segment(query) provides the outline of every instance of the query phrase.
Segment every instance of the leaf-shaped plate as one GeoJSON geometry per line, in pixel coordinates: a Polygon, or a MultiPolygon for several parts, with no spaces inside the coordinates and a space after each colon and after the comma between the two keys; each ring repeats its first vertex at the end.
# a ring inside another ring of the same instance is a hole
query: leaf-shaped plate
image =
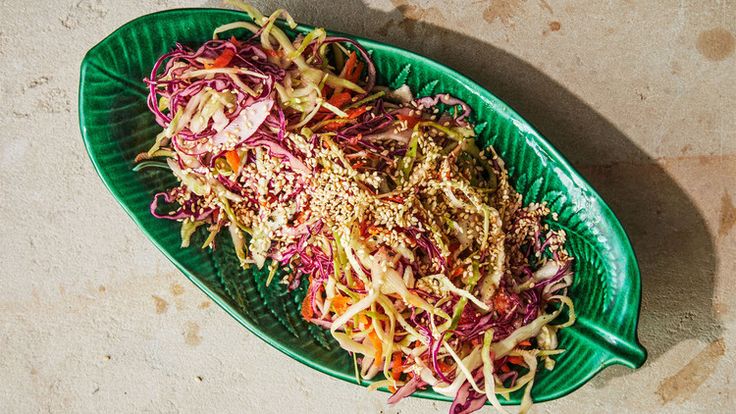
{"type": "MultiPolygon", "coordinates": [[[[203,251],[195,247],[180,249],[179,223],[156,219],[149,214],[148,206],[153,194],[176,183],[170,173],[149,169],[137,174],[131,170],[135,155],[149,147],[159,129],[146,106],[146,91],[142,80],[149,72],[155,60],[178,42],[194,47],[210,38],[214,28],[221,24],[247,19],[244,13],[218,9],[179,9],[143,16],[123,26],[90,50],[82,62],[79,99],[80,127],[90,157],[105,184],[127,212],[155,244],[189,279],[250,331],[287,355],[320,371],[347,381],[354,381],[352,359],[323,331],[302,321],[299,315],[299,305],[303,290],[288,295],[276,280],[269,287],[263,286],[268,274],[256,270],[245,272],[239,269],[224,238],[216,252],[203,251]]],[[[646,360],[646,350],[638,343],[636,330],[640,303],[640,283],[638,267],[630,243],[618,220],[596,192],[539,133],[503,102],[471,80],[449,68],[414,53],[374,41],[357,38],[374,56],[381,84],[407,83],[412,90],[424,94],[447,92],[464,100],[473,108],[480,145],[493,145],[506,162],[514,185],[527,202],[547,201],[560,217],[556,225],[567,230],[570,251],[576,258],[576,278],[571,290],[578,316],[577,324],[561,332],[560,347],[568,350],[558,357],[555,370],[539,372],[532,394],[536,401],[545,401],[563,396],[578,388],[606,366],[617,364],[637,368],[646,360]]],[[[418,396],[436,399],[448,399],[431,391],[422,391],[418,396]]],[[[293,30],[284,29],[291,35],[312,30],[310,26],[300,26],[293,30]]],[[[515,393],[509,402],[518,403],[520,395],[515,393]]]]}

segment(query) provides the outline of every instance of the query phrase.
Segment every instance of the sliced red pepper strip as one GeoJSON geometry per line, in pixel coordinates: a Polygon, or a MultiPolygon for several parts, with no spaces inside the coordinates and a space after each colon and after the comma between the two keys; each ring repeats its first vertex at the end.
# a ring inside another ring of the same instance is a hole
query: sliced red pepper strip
{"type": "Polygon", "coordinates": [[[360,62],[355,65],[350,73],[346,74],[346,79],[354,83],[357,83],[363,70],[363,64],[364,63],[360,62]]]}
{"type": "Polygon", "coordinates": [[[226,67],[231,61],[236,54],[234,50],[230,49],[225,49],[214,61],[210,66],[210,68],[219,68],[226,67]]]}
{"type": "Polygon", "coordinates": [[[348,80],[350,79],[348,78],[353,71],[357,62],[357,56],[355,52],[351,52],[342,70],[342,77],[348,80]]]}
{"type": "Polygon", "coordinates": [[[346,112],[348,114],[348,118],[350,119],[354,119],[360,116],[366,112],[367,111],[367,107],[363,106],[364,107],[355,108],[351,109],[346,112]]]}
{"type": "Polygon", "coordinates": [[[312,275],[309,278],[309,285],[308,292],[305,296],[301,306],[301,314],[304,320],[308,321],[312,319],[314,315],[314,312],[312,308],[311,301],[312,296],[311,292],[312,290],[311,288],[313,281],[312,275]]]}
{"type": "Polygon", "coordinates": [[[386,197],[382,198],[387,201],[390,201],[396,203],[403,203],[404,201],[403,197],[399,195],[394,195],[396,196],[386,197]]]}
{"type": "Polygon", "coordinates": [[[338,108],[340,108],[350,101],[351,97],[350,93],[348,92],[339,92],[341,93],[336,93],[332,95],[332,97],[327,102],[338,108]]]}
{"type": "Polygon", "coordinates": [[[508,362],[515,365],[522,365],[524,361],[524,359],[520,356],[509,356],[507,359],[508,362]]]}

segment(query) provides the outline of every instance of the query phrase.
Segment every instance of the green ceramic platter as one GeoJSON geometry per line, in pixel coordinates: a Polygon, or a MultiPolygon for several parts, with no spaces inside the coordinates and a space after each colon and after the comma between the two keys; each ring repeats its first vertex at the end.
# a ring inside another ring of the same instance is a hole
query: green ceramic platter
{"type": "MultiPolygon", "coordinates": [[[[215,252],[195,247],[180,249],[179,223],[156,219],[149,214],[149,205],[153,194],[175,184],[173,176],[165,171],[148,169],[136,174],[131,169],[135,155],[149,148],[159,129],[146,106],[146,89],[142,81],[149,73],[154,61],[178,42],[195,47],[211,37],[213,29],[219,25],[248,18],[244,13],[218,9],[179,9],[143,16],[121,27],[89,51],[82,62],[79,95],[79,111],[81,132],[89,155],[100,176],[116,199],[150,239],[190,280],[247,329],[280,351],[317,370],[347,381],[355,381],[352,360],[323,330],[303,322],[299,316],[299,307],[304,291],[289,293],[279,284],[265,285],[265,273],[258,271],[241,271],[231,254],[227,239],[223,237],[215,252]]],[[[566,352],[557,357],[557,367],[552,371],[540,371],[532,393],[535,402],[561,397],[578,388],[605,367],[616,363],[637,369],[646,360],[646,352],[636,338],[640,300],[640,275],[632,248],[620,223],[598,194],[534,128],[498,98],[468,78],[436,62],[408,51],[371,40],[355,38],[374,55],[380,84],[396,87],[406,82],[419,97],[435,93],[449,93],[464,100],[473,108],[479,145],[492,145],[506,162],[513,184],[524,197],[524,203],[546,201],[559,215],[559,222],[549,224],[567,230],[569,251],[576,257],[576,278],[570,294],[575,302],[578,319],[575,325],[562,331],[559,344],[566,352]]],[[[444,400],[448,399],[431,391],[422,391],[417,396],[444,400]]],[[[293,30],[284,29],[291,35],[312,30],[310,26],[300,26],[293,30]]],[[[518,403],[520,396],[518,392],[506,403],[518,403]]]]}

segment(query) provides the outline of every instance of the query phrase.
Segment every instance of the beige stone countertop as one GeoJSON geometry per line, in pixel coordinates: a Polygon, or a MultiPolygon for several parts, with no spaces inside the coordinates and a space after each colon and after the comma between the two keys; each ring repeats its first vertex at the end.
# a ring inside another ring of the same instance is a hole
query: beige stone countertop
{"type": "MultiPolygon", "coordinates": [[[[649,1],[461,0],[303,1],[254,1],[263,11],[285,6],[297,20],[388,42],[434,58],[479,81],[537,127],[597,188],[624,224],[640,261],[643,283],[643,301],[639,334],[650,358],[640,370],[611,367],[568,397],[534,406],[534,413],[736,413],[736,53],[736,1],[649,1]]],[[[146,13],[176,7],[220,7],[220,1],[0,0],[0,167],[0,222],[0,413],[216,412],[221,413],[447,413],[450,404],[410,398],[391,408],[384,393],[373,393],[308,369],[260,341],[205,297],[156,250],[103,186],[85,152],[78,127],[76,103],[80,62],[86,51],[119,26],[146,13]]]]}

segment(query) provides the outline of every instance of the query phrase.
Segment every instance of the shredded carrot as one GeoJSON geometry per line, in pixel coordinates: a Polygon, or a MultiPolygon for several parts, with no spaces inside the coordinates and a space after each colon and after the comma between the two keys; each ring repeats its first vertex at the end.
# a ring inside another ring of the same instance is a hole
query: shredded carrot
{"type": "Polygon", "coordinates": [[[308,321],[312,319],[314,315],[314,313],[311,304],[311,295],[307,294],[309,295],[306,295],[302,303],[301,308],[301,314],[303,318],[303,319],[308,321]]]}
{"type": "Polygon", "coordinates": [[[382,345],[380,340],[374,330],[369,333],[368,337],[375,349],[376,349],[374,357],[374,365],[379,366],[381,362],[382,356],[382,345]]]}
{"type": "Polygon", "coordinates": [[[341,126],[345,125],[344,123],[340,122],[329,122],[331,123],[324,124],[321,128],[322,131],[334,131],[338,129],[341,126]]]}
{"type": "Polygon", "coordinates": [[[362,161],[359,161],[354,164],[352,164],[352,168],[356,170],[366,165],[366,163],[362,161]]]}
{"type": "Polygon", "coordinates": [[[332,300],[332,306],[334,309],[336,314],[339,315],[343,314],[347,309],[349,305],[349,298],[338,294],[338,295],[334,296],[332,300]]]}
{"type": "Polygon", "coordinates": [[[277,50],[269,49],[265,49],[264,51],[268,56],[273,57],[279,57],[283,54],[282,53],[281,49],[277,50]]]}
{"type": "Polygon", "coordinates": [[[295,220],[296,223],[301,224],[305,222],[309,210],[305,211],[301,211],[296,215],[295,220]]]}
{"type": "Polygon", "coordinates": [[[438,366],[440,370],[444,373],[447,373],[451,371],[453,367],[451,366],[453,365],[448,364],[441,360],[438,361],[438,366]]]}
{"type": "Polygon", "coordinates": [[[531,347],[531,342],[529,340],[525,340],[520,342],[519,342],[518,346],[521,347],[531,347]]]}
{"type": "Polygon", "coordinates": [[[400,377],[402,372],[401,372],[403,367],[402,362],[402,356],[401,352],[395,352],[392,360],[391,375],[394,380],[398,380],[400,377]]]}
{"type": "MultiPolygon", "coordinates": [[[[391,376],[396,382],[400,379],[402,372],[403,367],[402,358],[402,352],[396,352],[393,356],[392,363],[391,372],[391,376]]],[[[396,387],[392,386],[387,387],[391,393],[396,392],[396,387]]]]}
{"type": "Polygon", "coordinates": [[[450,277],[453,278],[454,278],[461,275],[463,273],[464,269],[462,266],[457,266],[452,272],[450,277]]]}
{"type": "Polygon", "coordinates": [[[240,45],[240,42],[234,37],[236,36],[231,36],[230,40],[229,38],[230,43],[231,43],[237,47],[241,46],[240,45]]]}
{"type": "Polygon", "coordinates": [[[511,305],[510,299],[508,297],[503,291],[499,290],[493,297],[492,299],[494,306],[495,310],[505,314],[509,309],[511,305]]]}
{"type": "MultiPolygon", "coordinates": [[[[350,95],[348,93],[346,99],[344,96],[340,96],[336,97],[335,95],[327,102],[339,107],[345,105],[350,99],[350,95]]],[[[325,131],[334,131],[343,126],[348,125],[344,122],[331,122],[323,125],[321,129],[325,131]]],[[[347,119],[354,119],[361,115],[367,111],[366,107],[351,109],[347,111],[348,116],[347,119]]],[[[334,114],[330,112],[325,114],[322,118],[323,122],[324,121],[334,118],[334,114]]],[[[321,108],[320,111],[327,111],[327,108],[321,108]]]]}
{"type": "Polygon", "coordinates": [[[227,151],[225,154],[226,160],[229,165],[234,173],[237,174],[239,171],[241,161],[236,149],[233,150],[227,151]]]}
{"type": "Polygon", "coordinates": [[[420,120],[419,118],[412,116],[400,114],[396,114],[397,120],[398,119],[402,121],[406,121],[409,128],[413,128],[420,120]]]}
{"type": "Polygon", "coordinates": [[[503,373],[507,373],[511,371],[509,366],[507,365],[509,364],[505,364],[500,367],[500,368],[503,373]]]}

